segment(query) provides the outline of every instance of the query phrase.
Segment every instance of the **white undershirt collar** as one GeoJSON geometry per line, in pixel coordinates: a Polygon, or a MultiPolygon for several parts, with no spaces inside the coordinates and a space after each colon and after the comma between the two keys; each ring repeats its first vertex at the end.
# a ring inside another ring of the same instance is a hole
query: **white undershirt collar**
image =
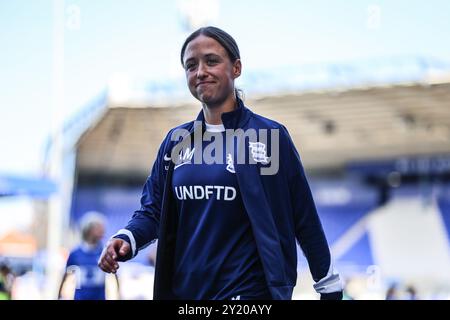
{"type": "Polygon", "coordinates": [[[216,132],[224,132],[225,130],[225,128],[223,124],[220,124],[216,125],[210,124],[205,122],[206,127],[206,131],[215,133],[216,132]]]}

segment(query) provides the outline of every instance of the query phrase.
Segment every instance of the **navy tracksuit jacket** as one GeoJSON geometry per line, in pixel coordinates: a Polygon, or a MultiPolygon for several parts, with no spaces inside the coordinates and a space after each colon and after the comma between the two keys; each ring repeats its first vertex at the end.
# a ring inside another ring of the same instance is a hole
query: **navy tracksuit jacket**
{"type": "MultiPolygon", "coordinates": [[[[329,248],[315,206],[299,155],[285,127],[276,122],[253,113],[238,98],[238,109],[221,115],[225,129],[268,129],[279,129],[279,171],[272,175],[261,175],[260,170],[267,166],[262,163],[244,164],[235,163],[236,174],[240,191],[251,225],[270,293],[274,299],[291,299],[297,276],[297,258],[296,241],[297,239],[307,259],[315,284],[316,291],[321,294],[321,299],[340,299],[342,295],[340,277],[333,269],[329,248]]],[[[193,136],[195,130],[205,130],[203,112],[201,111],[196,121],[189,122],[171,130],[162,143],[150,175],[145,183],[141,200],[141,208],[135,212],[125,229],[121,230],[115,237],[124,239],[131,243],[132,253],[128,259],[136,255],[139,250],[158,239],[157,260],[155,270],[154,299],[175,299],[171,291],[177,226],[177,213],[175,209],[173,192],[171,186],[171,179],[175,163],[167,160],[167,155],[171,155],[172,149],[183,140],[171,141],[172,133],[177,129],[185,129],[193,136]]],[[[268,152],[272,151],[269,132],[265,147],[268,152]]]]}

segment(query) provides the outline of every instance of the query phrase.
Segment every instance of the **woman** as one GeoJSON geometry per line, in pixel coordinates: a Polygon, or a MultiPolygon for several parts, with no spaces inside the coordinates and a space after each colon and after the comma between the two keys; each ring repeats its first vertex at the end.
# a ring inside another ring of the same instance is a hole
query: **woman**
{"type": "MultiPolygon", "coordinates": [[[[60,284],[58,298],[62,299],[64,295],[63,292],[67,283],[74,282],[75,291],[73,293],[73,300],[106,300],[107,281],[104,274],[96,267],[97,261],[101,255],[103,246],[101,242],[104,235],[105,225],[105,218],[103,214],[95,211],[90,211],[84,214],[80,222],[81,234],[82,242],[71,251],[66,263],[66,269],[60,284]]],[[[119,295],[119,282],[116,274],[114,274],[115,282],[117,289],[117,295],[119,295]]]]}
{"type": "Polygon", "coordinates": [[[158,257],[156,261],[154,299],[291,299],[297,276],[296,238],[308,260],[311,272],[316,283],[314,287],[323,299],[340,299],[343,294],[339,276],[333,271],[329,248],[321,226],[299,156],[285,127],[251,112],[241,101],[233,81],[240,76],[242,68],[238,46],[232,37],[222,30],[214,27],[205,27],[194,32],[186,40],[181,51],[181,62],[186,72],[187,84],[192,95],[202,103],[202,110],[196,120],[171,130],[161,145],[151,173],[145,184],[141,200],[141,209],[136,211],[126,228],[119,231],[108,243],[99,262],[99,267],[106,272],[116,272],[119,266],[117,261],[125,261],[135,256],[139,250],[158,238],[158,257]],[[270,131],[270,138],[263,134],[270,131]],[[223,153],[223,145],[228,146],[223,153]]]}

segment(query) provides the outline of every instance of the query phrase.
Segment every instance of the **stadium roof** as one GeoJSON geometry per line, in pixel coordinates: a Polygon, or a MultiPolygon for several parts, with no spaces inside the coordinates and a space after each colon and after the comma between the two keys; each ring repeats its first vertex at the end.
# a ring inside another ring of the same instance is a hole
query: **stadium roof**
{"type": "Polygon", "coordinates": [[[56,187],[55,183],[47,179],[41,178],[20,177],[16,176],[4,175],[0,175],[0,197],[5,196],[11,196],[24,195],[37,198],[46,198],[56,191],[56,187]]]}
{"type": "Polygon", "coordinates": [[[55,183],[47,179],[41,178],[21,177],[17,176],[5,175],[0,175],[0,197],[24,195],[36,198],[46,198],[56,191],[56,187],[55,183]]]}

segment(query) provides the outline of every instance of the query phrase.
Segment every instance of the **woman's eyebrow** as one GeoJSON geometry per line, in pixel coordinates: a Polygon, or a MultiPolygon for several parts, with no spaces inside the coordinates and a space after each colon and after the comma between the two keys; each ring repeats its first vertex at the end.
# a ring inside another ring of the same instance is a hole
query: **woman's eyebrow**
{"type": "MultiPolygon", "coordinates": [[[[209,53],[204,55],[203,54],[203,58],[221,58],[219,57],[221,56],[214,53],[209,53]]],[[[191,57],[187,59],[184,63],[184,65],[185,65],[190,62],[193,61],[197,60],[196,59],[195,57],[191,57]]]]}
{"type": "Polygon", "coordinates": [[[208,53],[210,54],[205,54],[204,57],[207,58],[213,57],[218,58],[220,58],[220,56],[214,53],[208,53]]]}
{"type": "Polygon", "coordinates": [[[185,65],[189,62],[193,61],[196,59],[193,57],[189,58],[184,62],[184,66],[185,65]]]}

